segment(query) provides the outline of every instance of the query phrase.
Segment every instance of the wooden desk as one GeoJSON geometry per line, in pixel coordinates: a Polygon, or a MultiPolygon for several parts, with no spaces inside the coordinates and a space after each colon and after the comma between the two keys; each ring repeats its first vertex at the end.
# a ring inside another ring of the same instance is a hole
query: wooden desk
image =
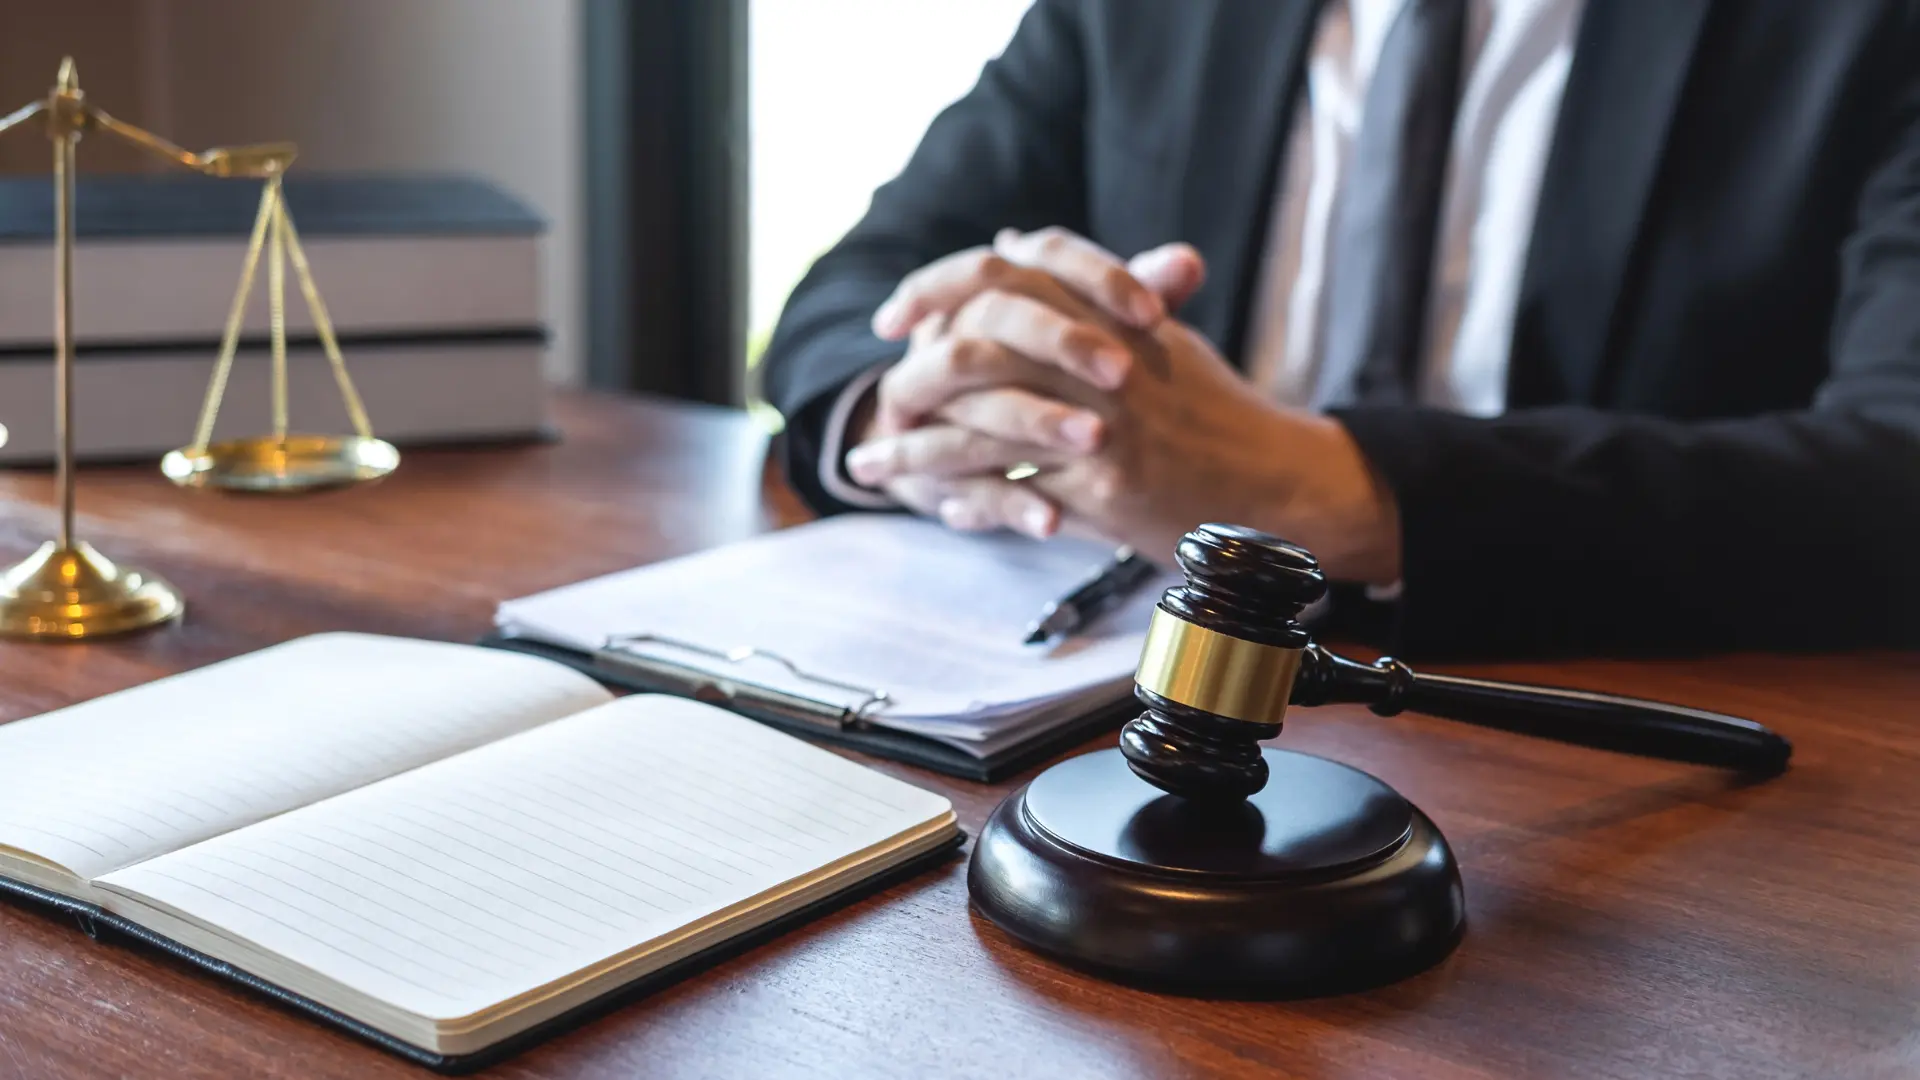
{"type": "MultiPolygon", "coordinates": [[[[1287,745],[1351,761],[1391,781],[1432,815],[1456,847],[1465,877],[1471,924],[1463,947],[1437,970],[1376,993],[1301,1003],[1230,1003],[1165,997],[1107,986],[1028,955],[968,909],[962,861],[833,916],[514,1059],[492,1072],[499,1076],[1152,1077],[1195,1075],[1338,1077],[1888,1077],[1920,1074],[1920,667],[1913,655],[1505,666],[1497,674],[1671,698],[1756,717],[1796,739],[1795,769],[1772,783],[1742,787],[1713,772],[1586,751],[1414,717],[1384,719],[1346,707],[1303,713],[1288,726],[1287,745]]],[[[738,415],[581,398],[563,401],[561,446],[411,454],[394,478],[373,488],[281,501],[175,493],[150,469],[85,472],[81,532],[107,552],[168,574],[189,597],[186,623],[147,636],[91,646],[0,644],[0,721],[18,718],[316,630],[355,629],[464,640],[483,632],[498,599],[743,537],[801,515],[790,499],[762,483],[763,440],[738,415]]],[[[421,1077],[421,1070],[147,953],[93,944],[58,919],[0,902],[0,1075],[421,1077]]],[[[0,477],[0,556],[25,554],[53,529],[46,474],[0,477]]],[[[888,764],[888,771],[949,794],[971,832],[1012,785],[980,786],[888,764]]]]}

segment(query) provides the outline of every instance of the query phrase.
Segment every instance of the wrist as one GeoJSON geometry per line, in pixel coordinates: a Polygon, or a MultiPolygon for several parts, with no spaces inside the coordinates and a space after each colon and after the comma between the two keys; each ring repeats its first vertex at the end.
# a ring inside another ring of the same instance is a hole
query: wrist
{"type": "Polygon", "coordinates": [[[1290,414],[1286,418],[1290,436],[1275,461],[1291,463],[1293,478],[1273,515],[1281,527],[1270,530],[1296,540],[1313,552],[1331,579],[1388,588],[1401,580],[1402,544],[1397,499],[1343,424],[1326,416],[1290,414]]]}

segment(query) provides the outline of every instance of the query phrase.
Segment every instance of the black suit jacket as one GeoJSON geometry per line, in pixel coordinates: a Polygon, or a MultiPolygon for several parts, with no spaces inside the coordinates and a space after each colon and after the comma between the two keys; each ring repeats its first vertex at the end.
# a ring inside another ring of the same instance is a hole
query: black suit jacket
{"type": "MultiPolygon", "coordinates": [[[[1349,409],[1337,414],[1397,494],[1403,521],[1405,592],[1388,646],[1412,654],[1908,644],[1920,639],[1920,9],[1916,0],[1588,0],[1546,170],[1513,333],[1507,414],[1480,420],[1423,408],[1349,409]]],[[[1310,0],[1040,0],[971,93],[937,118],[902,174],[878,191],[864,220],[817,264],[792,296],[764,361],[766,395],[787,417],[792,480],[822,511],[837,510],[816,481],[819,438],[826,405],[854,373],[900,354],[868,331],[870,313],[905,273],[943,254],[989,242],[996,228],[1065,225],[1125,256],[1174,239],[1193,242],[1210,262],[1209,282],[1181,314],[1233,357],[1240,356],[1281,153],[1318,7],[1310,0]]]]}

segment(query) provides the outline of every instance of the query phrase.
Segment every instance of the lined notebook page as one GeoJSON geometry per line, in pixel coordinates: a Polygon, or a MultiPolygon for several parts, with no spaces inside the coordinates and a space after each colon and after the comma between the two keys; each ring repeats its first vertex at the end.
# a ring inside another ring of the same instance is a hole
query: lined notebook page
{"type": "MultiPolygon", "coordinates": [[[[1131,602],[1064,646],[1050,650],[1023,645],[1026,628],[1044,607],[1111,559],[1112,548],[1086,542],[965,534],[904,515],[841,515],[732,545],[506,602],[496,616],[501,625],[576,648],[596,649],[611,635],[646,632],[723,651],[751,646],[776,652],[804,672],[860,687],[885,688],[894,699],[877,716],[888,725],[963,738],[982,738],[1035,703],[1125,683],[1135,671],[1151,611],[1172,576],[1133,595],[1131,602]]],[[[853,706],[862,696],[812,682],[772,661],[752,660],[734,667],[662,644],[648,644],[644,652],[707,670],[728,672],[792,693],[853,706]]]]}
{"type": "Polygon", "coordinates": [[[948,801],[721,710],[682,699],[645,695],[625,699],[108,876],[105,887],[146,898],[382,1002],[429,1019],[460,1018],[526,993],[951,813],[948,801]]]}
{"type": "Polygon", "coordinates": [[[475,647],[360,634],[334,633],[308,637],[43,715],[0,726],[0,844],[47,858],[87,879],[604,702],[611,696],[590,679],[552,663],[475,647]]]}

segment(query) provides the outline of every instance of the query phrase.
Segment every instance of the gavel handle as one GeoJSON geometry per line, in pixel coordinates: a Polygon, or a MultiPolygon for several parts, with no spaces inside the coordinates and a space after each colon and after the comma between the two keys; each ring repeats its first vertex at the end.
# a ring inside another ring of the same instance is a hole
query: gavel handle
{"type": "Polygon", "coordinates": [[[1390,658],[1366,666],[1310,646],[1323,660],[1306,664],[1293,698],[1299,704],[1344,701],[1365,704],[1383,716],[1408,711],[1585,746],[1769,775],[1785,769],[1792,752],[1791,742],[1767,727],[1743,718],[1672,704],[1589,691],[1546,687],[1448,675],[1421,674],[1390,658]]]}

